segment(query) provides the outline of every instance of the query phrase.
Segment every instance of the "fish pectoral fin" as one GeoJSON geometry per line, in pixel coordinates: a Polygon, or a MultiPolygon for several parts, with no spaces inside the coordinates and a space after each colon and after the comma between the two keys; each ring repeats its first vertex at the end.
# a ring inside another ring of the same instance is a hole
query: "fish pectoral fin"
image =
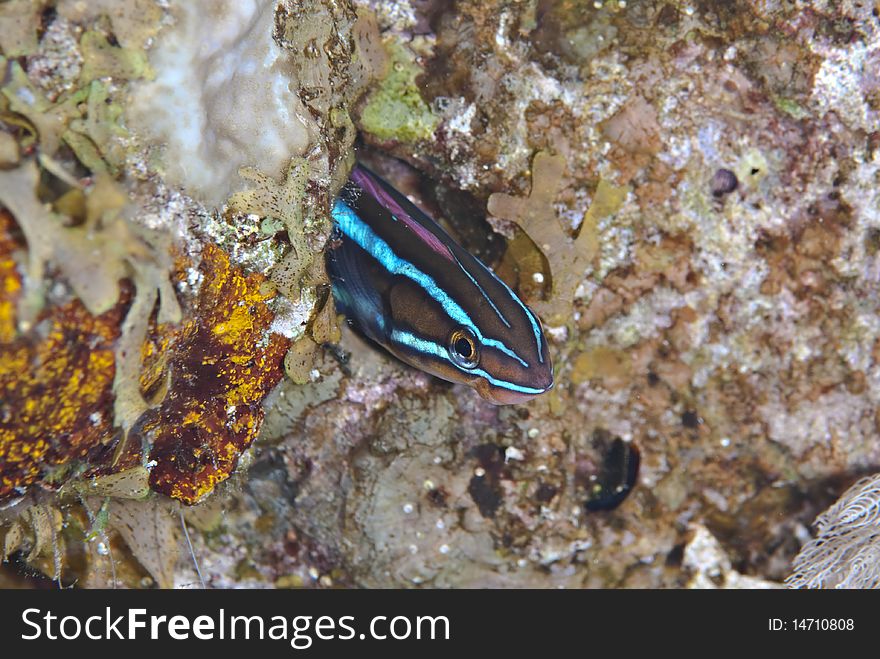
{"type": "Polygon", "coordinates": [[[327,260],[328,269],[332,274],[332,288],[338,311],[344,314],[349,322],[369,338],[382,344],[386,343],[387,318],[389,310],[374,282],[369,280],[370,270],[364,267],[365,255],[356,245],[346,243],[330,251],[327,260]]]}

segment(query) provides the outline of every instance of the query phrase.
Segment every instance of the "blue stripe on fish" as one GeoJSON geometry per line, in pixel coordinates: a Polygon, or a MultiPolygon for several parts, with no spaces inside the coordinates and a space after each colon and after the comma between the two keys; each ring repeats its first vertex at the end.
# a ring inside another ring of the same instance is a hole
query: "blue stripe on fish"
{"type": "Polygon", "coordinates": [[[515,293],[487,267],[457,244],[440,226],[385,181],[358,164],[330,212],[337,228],[327,250],[327,264],[338,309],[364,334],[403,361],[442,378],[474,387],[481,396],[496,404],[519,403],[553,387],[553,375],[545,339],[537,318],[515,293]]]}
{"type": "Polygon", "coordinates": [[[544,363],[542,346],[544,342],[543,332],[534,314],[519,298],[502,279],[497,280],[506,290],[512,299],[517,303],[529,320],[536,343],[538,357],[540,363],[544,363]]]}
{"type": "Polygon", "coordinates": [[[459,267],[473,284],[480,292],[483,297],[492,308],[503,323],[509,328],[511,327],[510,323],[504,316],[489,296],[488,296],[483,288],[462,264],[460,260],[453,255],[454,258],[459,267]]]}
{"type": "Polygon", "coordinates": [[[342,200],[338,199],[334,204],[332,215],[341,231],[375,259],[391,274],[405,276],[421,286],[429,296],[439,303],[450,318],[467,327],[474,333],[483,345],[492,347],[515,359],[528,369],[529,365],[503,342],[483,336],[480,330],[460,305],[454,300],[429,276],[420,270],[412,263],[398,257],[390,246],[381,238],[342,200]]]}
{"type": "MultiPolygon", "coordinates": [[[[391,335],[392,340],[426,354],[430,354],[442,359],[446,359],[447,349],[434,342],[419,338],[408,332],[394,329],[391,335]]],[[[497,379],[481,369],[466,369],[458,367],[464,373],[477,375],[483,377],[491,384],[515,392],[536,395],[542,393],[546,390],[523,386],[497,379]]]]}

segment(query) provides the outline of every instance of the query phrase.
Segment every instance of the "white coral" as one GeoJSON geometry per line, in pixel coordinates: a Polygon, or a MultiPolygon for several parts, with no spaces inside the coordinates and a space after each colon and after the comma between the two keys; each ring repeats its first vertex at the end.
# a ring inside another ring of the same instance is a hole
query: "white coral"
{"type": "Polygon", "coordinates": [[[183,186],[191,196],[208,204],[218,205],[240,186],[239,168],[249,165],[278,178],[292,156],[303,154],[311,141],[305,118],[308,114],[296,94],[287,53],[272,40],[276,3],[272,0],[250,0],[242,2],[203,0],[196,2],[176,2],[171,5],[177,24],[160,34],[149,56],[157,79],[140,84],[128,115],[135,129],[166,145],[164,160],[168,180],[183,186]]]}

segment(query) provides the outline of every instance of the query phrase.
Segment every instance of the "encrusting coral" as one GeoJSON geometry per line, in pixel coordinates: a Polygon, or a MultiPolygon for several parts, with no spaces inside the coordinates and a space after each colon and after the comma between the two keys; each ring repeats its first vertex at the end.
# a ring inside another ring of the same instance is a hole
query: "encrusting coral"
{"type": "MultiPolygon", "coordinates": [[[[586,2],[259,0],[215,3],[16,0],[0,4],[1,33],[0,168],[6,182],[0,241],[0,384],[25,383],[0,423],[8,467],[1,532],[17,559],[62,580],[90,585],[185,585],[196,581],[187,557],[176,550],[183,513],[206,582],[218,586],[723,586],[780,584],[809,533],[806,525],[857,477],[880,465],[880,304],[876,295],[880,258],[877,19],[865,2],[774,3],[586,2]],[[329,235],[328,209],[353,159],[355,133],[360,132],[362,158],[428,210],[537,308],[550,343],[556,386],[526,405],[502,409],[386,358],[337,325],[319,254],[329,235]],[[94,243],[110,254],[93,272],[126,273],[117,281],[81,279],[16,216],[26,209],[77,253],[94,243]],[[180,323],[158,322],[165,281],[181,307],[180,323]],[[44,445],[16,422],[23,418],[61,432],[44,445]],[[130,387],[130,411],[115,410],[117,376],[130,387]],[[124,342],[119,338],[137,297],[141,305],[124,342]],[[28,275],[33,241],[44,278],[28,275]],[[37,359],[54,368],[52,377],[29,368],[37,359]],[[34,169],[39,183],[13,187],[34,169]],[[176,443],[166,422],[187,430],[176,443]],[[125,443],[116,416],[131,422],[125,443]],[[215,47],[199,51],[205,32],[215,47]]],[[[820,584],[866,583],[844,573],[867,546],[829,522],[851,541],[820,584]]]]}
{"type": "MultiPolygon", "coordinates": [[[[237,8],[255,20],[246,24],[226,21],[234,3],[210,8],[217,29],[260,36],[242,51],[254,54],[282,103],[274,103],[214,51],[196,65],[224,88],[223,100],[206,92],[173,116],[182,128],[199,115],[233,129],[231,117],[263,112],[249,127],[276,125],[287,131],[293,118],[302,123],[293,148],[279,148],[276,159],[233,162],[227,177],[209,176],[209,207],[168,187],[175,180],[170,165],[194,172],[192,153],[174,157],[170,147],[150,141],[164,125],[150,120],[149,131],[137,119],[150,109],[148,97],[175,75],[164,58],[182,47],[177,36],[192,26],[185,2],[168,7],[150,1],[78,3],[35,0],[3,4],[0,23],[18,27],[20,38],[2,40],[0,103],[0,205],[0,389],[0,500],[6,507],[0,523],[5,539],[4,558],[22,549],[31,565],[50,558],[49,575],[66,580],[62,567],[84,541],[93,569],[108,567],[94,543],[109,544],[121,535],[159,585],[173,586],[174,545],[128,531],[141,525],[155,528],[162,495],[190,505],[202,500],[231,475],[258,433],[264,414],[261,401],[284,374],[284,357],[298,322],[309,329],[313,350],[334,333],[335,317],[326,312],[309,321],[317,299],[326,310],[325,278],[319,253],[330,231],[325,209],[343,181],[355,132],[347,111],[383,57],[369,45],[377,38],[375,25],[344,2],[329,8],[320,2],[256,2],[237,8]],[[46,533],[45,511],[63,515],[64,533],[46,533]],[[239,218],[262,227],[257,237],[229,226],[239,218]],[[198,102],[228,104],[222,111],[199,114],[198,102]],[[225,73],[246,85],[235,95],[221,80],[225,73]],[[300,44],[305,32],[286,28],[306,20],[315,34],[300,44]],[[50,5],[46,30],[32,23],[50,5]],[[313,52],[312,37],[336,47],[313,52]],[[310,85],[333,90],[318,97],[309,93],[310,85]],[[68,44],[66,57],[57,54],[60,43],[68,44]],[[276,264],[272,283],[265,272],[276,264]],[[271,51],[273,66],[260,56],[271,51]],[[152,559],[144,547],[160,552],[152,559]]],[[[83,582],[103,583],[87,570],[83,582]]]]}

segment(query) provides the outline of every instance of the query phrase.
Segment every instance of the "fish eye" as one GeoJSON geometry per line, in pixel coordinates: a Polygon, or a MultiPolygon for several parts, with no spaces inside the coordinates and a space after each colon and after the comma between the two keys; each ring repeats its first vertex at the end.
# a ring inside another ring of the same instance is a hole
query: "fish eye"
{"type": "Polygon", "coordinates": [[[471,369],[476,367],[479,361],[479,357],[475,335],[471,330],[465,327],[459,327],[451,333],[448,346],[448,353],[453,362],[462,368],[471,369]]]}

